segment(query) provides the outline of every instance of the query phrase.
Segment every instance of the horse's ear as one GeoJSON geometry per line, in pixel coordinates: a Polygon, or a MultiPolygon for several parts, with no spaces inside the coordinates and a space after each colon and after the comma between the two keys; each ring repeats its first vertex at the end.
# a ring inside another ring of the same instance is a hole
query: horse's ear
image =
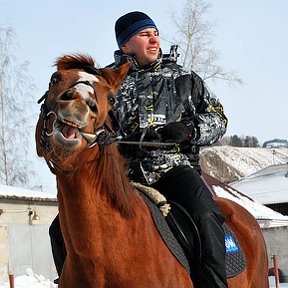
{"type": "Polygon", "coordinates": [[[103,74],[106,81],[111,88],[113,95],[117,91],[122,81],[123,81],[127,74],[129,70],[130,66],[130,62],[126,62],[126,63],[117,68],[113,70],[112,70],[105,68],[100,69],[103,74]]]}

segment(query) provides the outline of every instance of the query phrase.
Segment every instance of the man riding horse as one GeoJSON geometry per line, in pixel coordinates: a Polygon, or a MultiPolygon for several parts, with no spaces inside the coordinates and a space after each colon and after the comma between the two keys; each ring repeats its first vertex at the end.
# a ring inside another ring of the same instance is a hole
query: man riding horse
{"type": "MultiPolygon", "coordinates": [[[[210,92],[202,79],[195,73],[186,71],[176,63],[177,57],[177,51],[174,46],[168,55],[161,54],[159,31],[153,20],[143,12],[131,12],[121,17],[116,21],[115,30],[119,50],[115,52],[115,62],[107,68],[113,69],[128,61],[131,63],[130,69],[118,92],[113,110],[120,127],[120,138],[122,142],[127,141],[139,142],[139,146],[120,144],[120,151],[128,160],[127,174],[130,179],[152,187],[158,190],[168,198],[182,205],[188,212],[195,222],[199,231],[202,246],[200,271],[198,279],[199,286],[207,288],[228,287],[225,269],[225,252],[224,233],[222,227],[224,219],[209,190],[201,177],[201,170],[198,162],[199,158],[199,147],[212,144],[218,141],[226,132],[227,120],[224,114],[222,106],[217,98],[210,92]],[[145,143],[150,142],[149,148],[140,142],[145,143]],[[163,146],[155,145],[161,141],[163,146]]],[[[57,217],[50,227],[50,231],[53,253],[59,275],[65,256],[59,223],[57,217]]]]}

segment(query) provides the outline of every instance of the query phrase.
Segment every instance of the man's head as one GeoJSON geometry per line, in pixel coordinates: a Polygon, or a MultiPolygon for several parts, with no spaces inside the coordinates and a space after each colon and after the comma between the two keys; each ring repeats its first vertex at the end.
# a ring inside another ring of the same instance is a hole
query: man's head
{"type": "Polygon", "coordinates": [[[139,65],[142,66],[149,64],[157,60],[159,54],[160,48],[160,40],[158,31],[157,27],[154,22],[149,16],[144,13],[135,11],[125,14],[116,21],[115,28],[116,37],[119,47],[125,54],[134,55],[139,65]]]}

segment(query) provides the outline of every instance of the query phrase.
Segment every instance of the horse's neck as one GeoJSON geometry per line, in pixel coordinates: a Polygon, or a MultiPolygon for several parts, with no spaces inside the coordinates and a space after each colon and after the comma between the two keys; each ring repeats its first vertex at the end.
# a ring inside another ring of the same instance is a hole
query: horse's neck
{"type": "Polygon", "coordinates": [[[94,222],[101,217],[102,212],[107,206],[107,198],[102,196],[105,195],[105,191],[99,191],[100,189],[96,179],[92,179],[83,170],[83,172],[79,171],[79,172],[72,175],[68,177],[63,177],[61,176],[57,178],[58,194],[59,208],[60,216],[62,211],[64,212],[65,221],[69,222],[69,225],[76,226],[80,225],[82,231],[87,225],[88,227],[89,222],[94,222]],[[83,223],[83,218],[85,220],[83,223]]]}
{"type": "Polygon", "coordinates": [[[87,171],[79,171],[70,176],[58,176],[57,179],[58,192],[59,212],[61,224],[63,231],[63,235],[66,242],[70,242],[71,246],[67,248],[79,251],[88,251],[87,247],[95,253],[102,250],[102,245],[113,235],[119,235],[126,232],[121,223],[128,220],[123,218],[120,212],[112,207],[107,196],[111,191],[103,191],[103,185],[99,185],[100,179],[92,179],[87,171]]]}

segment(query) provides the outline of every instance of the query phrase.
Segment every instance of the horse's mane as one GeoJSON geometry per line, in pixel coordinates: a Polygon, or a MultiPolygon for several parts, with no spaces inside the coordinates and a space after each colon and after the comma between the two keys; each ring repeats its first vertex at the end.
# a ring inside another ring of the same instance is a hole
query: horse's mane
{"type": "Polygon", "coordinates": [[[98,160],[99,161],[95,161],[95,172],[91,174],[95,176],[95,180],[101,179],[100,184],[98,181],[98,185],[100,185],[100,191],[109,191],[106,196],[112,207],[117,210],[125,217],[129,218],[134,215],[133,203],[135,199],[135,193],[133,187],[128,179],[125,174],[124,159],[119,151],[116,143],[107,145],[99,152],[100,154],[98,160]]]}
{"type": "Polygon", "coordinates": [[[65,55],[56,59],[54,66],[56,66],[58,71],[60,70],[79,69],[83,69],[89,73],[94,74],[95,74],[99,73],[96,67],[95,66],[95,62],[93,58],[89,55],[87,55],[79,53],[80,54],[75,54],[65,55]]]}

